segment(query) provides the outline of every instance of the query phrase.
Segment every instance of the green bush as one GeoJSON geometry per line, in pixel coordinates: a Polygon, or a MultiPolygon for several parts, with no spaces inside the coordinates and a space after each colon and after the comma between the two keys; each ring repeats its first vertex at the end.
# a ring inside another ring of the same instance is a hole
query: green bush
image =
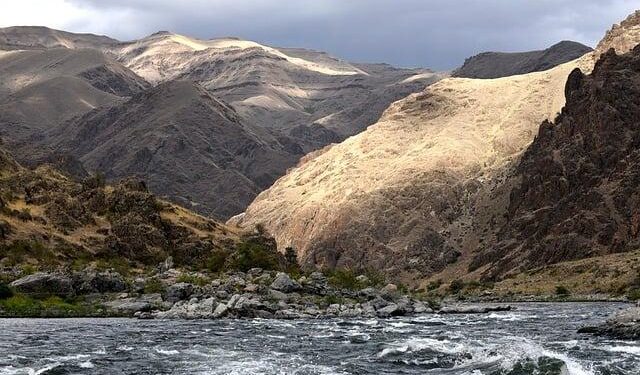
{"type": "Polygon", "coordinates": [[[628,290],[626,295],[629,300],[634,301],[640,300],[640,288],[634,287],[635,288],[631,288],[628,290]]]}
{"type": "Polygon", "coordinates": [[[435,281],[431,281],[427,286],[427,289],[428,291],[432,291],[438,289],[442,285],[442,281],[443,280],[439,279],[435,281]]]}
{"type": "Polygon", "coordinates": [[[131,274],[131,270],[132,266],[129,260],[123,257],[115,256],[116,257],[111,257],[107,259],[101,259],[96,262],[96,268],[99,270],[108,270],[112,269],[124,276],[127,276],[131,274]]]}
{"type": "Polygon", "coordinates": [[[280,270],[279,255],[276,250],[258,238],[248,238],[239,244],[228,268],[245,272],[253,268],[261,268],[265,270],[280,270]]]}
{"type": "Polygon", "coordinates": [[[42,311],[42,306],[40,302],[31,298],[25,296],[19,295],[15,295],[7,299],[0,301],[0,306],[5,312],[11,316],[29,317],[40,316],[42,311]]]}
{"type": "Polygon", "coordinates": [[[564,296],[568,296],[571,294],[569,290],[569,289],[562,285],[558,285],[557,287],[556,285],[555,291],[556,295],[566,297],[564,296]]]}
{"type": "Polygon", "coordinates": [[[354,290],[360,288],[360,283],[356,279],[358,274],[352,270],[348,269],[337,269],[327,272],[328,280],[329,284],[337,288],[354,290]]]}
{"type": "Polygon", "coordinates": [[[10,298],[14,295],[12,290],[8,285],[4,283],[0,283],[0,300],[4,300],[10,298]]]}
{"type": "Polygon", "coordinates": [[[214,250],[211,254],[207,259],[205,263],[208,270],[212,272],[217,273],[221,272],[225,270],[227,260],[229,256],[229,252],[222,250],[214,250]]]}
{"type": "Polygon", "coordinates": [[[187,283],[199,286],[204,286],[210,283],[210,280],[207,278],[202,276],[183,274],[181,274],[177,279],[176,281],[179,282],[187,283]]]}
{"type": "Polygon", "coordinates": [[[457,294],[463,290],[465,285],[463,281],[458,279],[456,279],[451,282],[448,289],[449,289],[450,292],[454,294],[457,294]]]}
{"type": "Polygon", "coordinates": [[[151,279],[147,279],[144,287],[144,291],[146,294],[159,293],[163,293],[165,288],[163,284],[159,279],[155,278],[149,278],[151,279]]]}
{"type": "Polygon", "coordinates": [[[0,301],[0,307],[8,316],[19,317],[75,317],[92,315],[95,311],[94,307],[78,303],[74,303],[65,301],[59,297],[51,297],[43,301],[34,299],[23,295],[15,295],[7,299],[0,301]]]}

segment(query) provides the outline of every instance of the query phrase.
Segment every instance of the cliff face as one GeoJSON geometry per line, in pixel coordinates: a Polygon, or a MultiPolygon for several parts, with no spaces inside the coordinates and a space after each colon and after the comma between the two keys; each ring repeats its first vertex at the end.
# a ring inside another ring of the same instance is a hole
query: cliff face
{"type": "Polygon", "coordinates": [[[492,78],[496,78],[547,70],[580,57],[592,51],[592,48],[586,46],[576,42],[568,41],[563,41],[543,50],[537,51],[508,53],[496,52],[485,52],[469,58],[465,62],[462,67],[455,70],[452,75],[456,77],[467,78],[479,78],[483,79],[492,78]]]}
{"type": "Polygon", "coordinates": [[[640,178],[640,47],[636,47],[632,52],[619,56],[612,50],[602,54],[591,75],[585,75],[578,68],[569,75],[565,90],[567,102],[560,115],[552,122],[544,121],[534,141],[527,149],[510,178],[517,181],[510,195],[507,223],[498,231],[498,242],[476,257],[472,265],[472,269],[491,264],[484,274],[491,277],[516,269],[527,269],[552,263],[633,250],[640,247],[640,196],[637,190],[640,178]]]}

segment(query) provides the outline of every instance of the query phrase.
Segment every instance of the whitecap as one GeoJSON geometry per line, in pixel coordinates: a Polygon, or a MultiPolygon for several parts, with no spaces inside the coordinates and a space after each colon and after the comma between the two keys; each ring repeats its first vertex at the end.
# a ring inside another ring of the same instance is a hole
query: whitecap
{"type": "Polygon", "coordinates": [[[160,354],[167,355],[175,355],[179,354],[179,351],[177,350],[167,350],[159,348],[156,348],[155,351],[160,354]]]}
{"type": "Polygon", "coordinates": [[[624,346],[620,345],[622,346],[614,346],[606,347],[605,349],[612,352],[626,353],[640,356],[640,346],[624,346]]]}
{"type": "Polygon", "coordinates": [[[89,361],[86,361],[79,364],[79,368],[90,369],[95,367],[93,363],[89,361]]]}

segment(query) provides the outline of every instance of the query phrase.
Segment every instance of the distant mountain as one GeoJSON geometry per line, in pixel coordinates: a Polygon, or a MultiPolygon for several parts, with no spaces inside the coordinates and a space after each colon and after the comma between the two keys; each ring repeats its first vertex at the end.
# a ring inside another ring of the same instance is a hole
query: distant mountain
{"type": "Polygon", "coordinates": [[[0,30],[0,134],[21,162],[32,164],[48,160],[65,160],[65,165],[77,171],[103,172],[110,178],[118,178],[132,172],[147,180],[152,190],[202,213],[227,218],[242,211],[255,196],[283,174],[305,154],[358,133],[377,120],[389,104],[444,77],[426,69],[399,69],[383,64],[352,64],[316,51],[265,46],[254,42],[231,38],[201,40],[162,31],[137,41],[121,42],[105,37],[86,34],[75,34],[39,27],[13,27],[0,30]],[[164,143],[179,140],[185,144],[185,149],[157,152],[164,143]],[[225,108],[224,114],[215,112],[214,107],[225,108]],[[70,158],[80,158],[82,165],[75,164],[70,158]],[[38,152],[31,152],[34,144],[38,144],[38,152]]]}
{"type": "Polygon", "coordinates": [[[568,41],[562,41],[544,50],[537,51],[508,53],[500,52],[485,52],[466,59],[464,65],[453,72],[453,77],[470,78],[481,78],[483,79],[503,77],[540,71],[544,71],[582,56],[590,52],[594,49],[576,42],[568,41]]]}
{"type": "Polygon", "coordinates": [[[109,37],[90,34],[83,34],[71,33],[38,26],[14,26],[16,27],[0,28],[0,50],[14,50],[61,48],[77,49],[82,48],[100,48],[110,46],[118,43],[118,41],[109,37]]]}
{"type": "Polygon", "coordinates": [[[443,76],[424,69],[400,69],[385,65],[364,65],[352,64],[332,57],[325,53],[305,49],[275,48],[249,41],[231,38],[201,40],[166,32],[159,32],[143,39],[114,47],[112,51],[119,61],[148,81],[155,84],[175,79],[189,80],[197,82],[236,109],[245,122],[271,128],[297,139],[309,151],[358,133],[376,121],[389,104],[423,88],[443,76]]]}
{"type": "Polygon", "coordinates": [[[123,97],[140,92],[149,86],[143,79],[99,50],[55,48],[50,49],[0,51],[0,135],[10,143],[14,143],[34,134],[44,131],[74,117],[98,107],[116,103],[123,97]]]}
{"type": "Polygon", "coordinates": [[[48,153],[73,155],[90,171],[101,171],[107,178],[116,180],[130,176],[144,177],[152,191],[168,197],[188,207],[193,206],[212,216],[223,217],[239,212],[262,190],[266,188],[302,155],[302,150],[295,142],[284,137],[278,138],[267,129],[241,122],[236,111],[194,82],[177,80],[166,82],[133,96],[130,100],[108,107],[97,109],[51,130],[39,139],[34,137],[31,142],[47,144],[50,149],[41,156],[44,160],[48,153]]]}

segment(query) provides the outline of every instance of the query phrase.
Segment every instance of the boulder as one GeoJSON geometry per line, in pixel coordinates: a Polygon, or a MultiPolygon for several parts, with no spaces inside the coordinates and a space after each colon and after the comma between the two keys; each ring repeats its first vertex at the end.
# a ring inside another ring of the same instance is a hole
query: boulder
{"type": "Polygon", "coordinates": [[[56,273],[38,273],[29,275],[17,280],[13,281],[10,285],[16,292],[28,295],[37,298],[43,298],[50,296],[70,297],[74,295],[73,283],[71,278],[65,275],[56,273]]]}
{"type": "Polygon", "coordinates": [[[394,284],[388,284],[382,289],[380,295],[381,293],[382,298],[386,299],[387,300],[391,300],[395,299],[398,295],[398,287],[394,284]]]}
{"type": "Polygon", "coordinates": [[[300,284],[293,280],[285,273],[279,272],[273,282],[271,283],[270,288],[279,291],[286,293],[289,293],[301,290],[300,284]]]}
{"type": "Polygon", "coordinates": [[[117,272],[113,271],[96,272],[95,270],[88,270],[73,274],[73,281],[75,292],[79,294],[106,293],[117,293],[127,290],[127,284],[123,276],[117,272]]]}
{"type": "Polygon", "coordinates": [[[220,318],[226,315],[228,309],[227,305],[223,303],[219,303],[214,310],[213,313],[212,317],[215,318],[220,318]]]}
{"type": "Polygon", "coordinates": [[[276,301],[286,301],[288,298],[286,294],[284,293],[273,289],[269,289],[268,294],[267,294],[269,299],[276,301]]]}
{"type": "Polygon", "coordinates": [[[263,269],[261,268],[251,268],[246,274],[252,278],[255,278],[259,276],[263,273],[263,269]]]}
{"type": "Polygon", "coordinates": [[[193,293],[194,288],[192,284],[186,283],[177,283],[170,286],[166,288],[165,300],[169,302],[176,302],[188,299],[193,293]]]}
{"type": "Polygon", "coordinates": [[[189,301],[180,301],[174,304],[170,310],[157,313],[155,317],[162,319],[202,319],[213,318],[216,309],[218,305],[214,298],[211,297],[203,300],[199,300],[194,298],[189,301]]]}
{"type": "Polygon", "coordinates": [[[138,300],[130,298],[125,299],[117,300],[106,302],[105,301],[104,306],[109,310],[119,315],[124,315],[131,316],[137,312],[147,312],[151,310],[153,306],[150,302],[142,300],[138,300]]]}
{"type": "Polygon", "coordinates": [[[378,317],[384,318],[394,316],[398,316],[405,315],[405,310],[402,309],[402,307],[394,303],[392,303],[376,311],[378,317]]]}
{"type": "Polygon", "coordinates": [[[496,305],[492,306],[474,305],[459,305],[455,306],[449,306],[443,307],[437,312],[443,314],[479,314],[493,312],[509,311],[513,308],[509,305],[496,305]]]}

